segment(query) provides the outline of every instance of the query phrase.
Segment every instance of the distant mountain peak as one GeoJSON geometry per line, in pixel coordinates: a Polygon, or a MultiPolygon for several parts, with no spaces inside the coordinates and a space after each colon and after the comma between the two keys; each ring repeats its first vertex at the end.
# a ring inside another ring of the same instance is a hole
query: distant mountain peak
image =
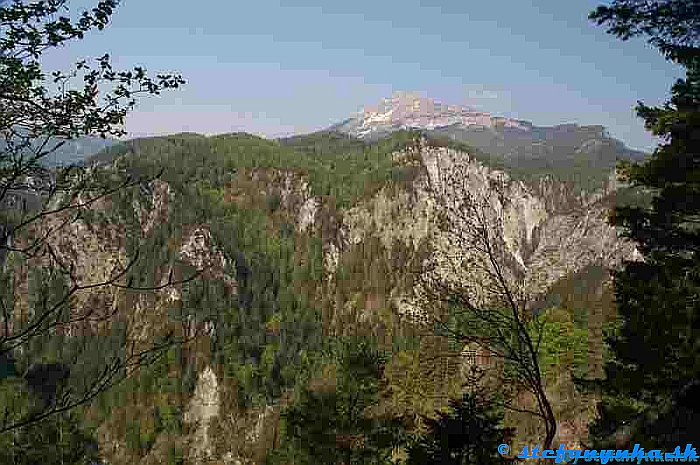
{"type": "Polygon", "coordinates": [[[334,128],[360,138],[367,138],[401,129],[433,130],[458,125],[465,127],[479,127],[490,128],[496,126],[517,128],[523,130],[529,130],[530,126],[526,123],[512,119],[492,116],[491,114],[461,105],[449,105],[441,103],[417,91],[402,91],[393,93],[391,97],[382,99],[377,104],[366,107],[352,118],[334,128]]]}
{"type": "Polygon", "coordinates": [[[379,104],[365,108],[362,112],[371,112],[397,110],[402,110],[407,114],[432,114],[465,112],[470,113],[481,113],[474,109],[461,105],[444,105],[423,93],[416,91],[395,91],[391,97],[381,99],[379,104]]]}
{"type": "Polygon", "coordinates": [[[430,137],[464,143],[481,152],[497,159],[512,171],[526,172],[533,176],[558,175],[569,172],[573,178],[584,167],[590,171],[591,184],[597,176],[607,179],[608,172],[614,169],[618,160],[643,161],[648,154],[627,148],[624,143],[612,137],[602,125],[581,125],[571,122],[550,126],[537,126],[530,122],[503,117],[494,116],[489,113],[464,106],[443,104],[418,92],[396,92],[391,97],[380,100],[377,104],[366,107],[351,118],[333,126],[329,130],[367,141],[389,137],[393,132],[401,130],[419,130],[430,137]]]}

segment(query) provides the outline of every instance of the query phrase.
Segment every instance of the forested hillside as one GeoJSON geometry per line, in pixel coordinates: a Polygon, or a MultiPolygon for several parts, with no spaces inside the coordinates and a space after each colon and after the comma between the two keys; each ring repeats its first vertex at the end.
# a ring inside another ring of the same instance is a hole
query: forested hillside
{"type": "Polygon", "coordinates": [[[0,464],[25,465],[419,465],[512,464],[524,446],[546,449],[631,448],[634,443],[670,451],[697,438],[698,347],[698,174],[696,153],[700,87],[699,10],[672,0],[645,2],[617,0],[592,12],[589,18],[624,40],[640,34],[688,74],[673,86],[671,101],[661,109],[638,104],[637,113],[663,142],[649,158],[610,136],[603,126],[568,124],[548,127],[400,93],[327,130],[273,140],[241,132],[207,136],[193,132],[124,140],[126,118],[140,100],[187,84],[180,74],[114,69],[108,53],[47,76],[41,54],[106,28],[119,0],[103,0],[77,18],[61,17],[68,0],[0,2],[0,464]],[[64,140],[63,152],[49,146],[64,140]]]}
{"type": "MultiPolygon", "coordinates": [[[[459,344],[401,316],[395,298],[410,293],[422,261],[432,252],[428,236],[417,243],[385,236],[411,211],[397,213],[395,226],[378,217],[382,224],[355,225],[358,240],[348,240],[344,220],[381,198],[402,200],[426,174],[422,155],[431,150],[448,150],[477,164],[491,159],[461,144],[424,138],[417,132],[402,132],[370,144],[328,131],[274,142],[242,133],[208,137],[192,134],[134,140],[111,147],[90,160],[93,170],[121,176],[150,177],[164,168],[161,178],[137,189],[118,191],[105,205],[86,211],[83,220],[90,233],[98,236],[115,224],[123,227],[124,252],[128,256],[139,250],[139,259],[129,271],[135,287],[156,287],[170,270],[184,277],[202,268],[202,278],[179,286],[174,294],[119,298],[93,297],[103,305],[113,301],[124,307],[141,301],[135,326],[153,327],[165,314],[177,327],[178,315],[191,315],[206,330],[196,344],[176,349],[100,398],[80,416],[83,426],[93,433],[109,463],[126,463],[189,460],[202,456],[296,463],[306,457],[311,425],[322,420],[304,416],[319,413],[316,402],[334,402],[326,422],[337,422],[344,434],[367,436],[367,453],[400,457],[411,437],[424,429],[423,415],[431,416],[461,394],[459,344]],[[370,362],[344,363],[348,355],[375,358],[376,370],[362,374],[356,370],[370,362]],[[366,405],[347,412],[344,401],[366,405]],[[333,399],[323,397],[330,386],[335,386],[333,399]],[[208,402],[217,406],[207,414],[203,409],[208,402]],[[377,412],[365,420],[366,408],[377,412]]],[[[562,281],[540,307],[558,307],[542,314],[548,321],[541,355],[549,388],[557,398],[556,411],[571,418],[566,439],[583,438],[589,403],[574,392],[569,375],[595,369],[589,354],[601,354],[602,325],[611,318],[609,303],[605,303],[602,275],[580,288],[578,280],[562,281]],[[587,311],[595,304],[575,297],[600,291],[598,314],[587,311]]],[[[535,418],[508,414],[508,421],[525,437],[539,434],[535,418]]],[[[5,270],[21,276],[27,264],[12,260],[5,270]]],[[[56,359],[55,349],[46,349],[42,358],[56,359]]],[[[361,453],[347,444],[349,454],[361,453]]]]}

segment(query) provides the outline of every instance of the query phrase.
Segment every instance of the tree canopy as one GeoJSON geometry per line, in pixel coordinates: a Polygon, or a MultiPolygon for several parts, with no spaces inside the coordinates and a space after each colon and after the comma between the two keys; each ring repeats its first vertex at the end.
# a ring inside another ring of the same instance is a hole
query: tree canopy
{"type": "Polygon", "coordinates": [[[41,161],[72,139],[85,136],[116,137],[125,135],[125,116],[134,108],[141,97],[180,87],[185,82],[179,74],[161,74],[151,77],[142,66],[122,72],[113,68],[108,53],[94,59],[87,58],[47,76],[40,57],[48,51],[84,39],[89,31],[105,29],[120,0],[105,0],[76,17],[69,14],[68,0],[0,1],[0,206],[0,251],[7,260],[0,274],[0,358],[5,366],[0,384],[23,380],[28,384],[27,404],[12,402],[13,391],[1,400],[0,433],[41,422],[88,402],[123,378],[127,369],[150,363],[153,356],[170,346],[171,340],[151,340],[148,349],[138,348],[114,326],[114,342],[122,341],[118,349],[103,340],[100,346],[103,363],[96,366],[86,364],[84,354],[97,347],[88,337],[64,339],[57,328],[73,327],[113,316],[108,310],[91,305],[79,310],[71,307],[77,292],[104,287],[131,288],[125,277],[136,258],[117,267],[106,281],[87,283],[74,272],[80,264],[61,256],[53,245],[53,239],[82,218],[93,204],[120,190],[140,185],[153,179],[117,179],[83,167],[69,166],[52,170],[41,161]],[[28,313],[19,303],[12,266],[34,260],[29,280],[28,313]]]}
{"type": "Polygon", "coordinates": [[[653,200],[648,207],[618,207],[611,213],[610,222],[622,228],[626,236],[636,242],[644,258],[643,262],[627,262],[623,269],[614,274],[616,302],[620,316],[620,328],[609,340],[614,358],[606,365],[600,416],[591,429],[593,442],[602,446],[613,443],[640,444],[645,447],[669,448],[688,443],[697,438],[697,425],[700,413],[692,399],[700,395],[700,365],[696,356],[700,341],[700,232],[697,227],[700,210],[700,1],[614,1],[611,6],[601,6],[590,15],[591,19],[608,26],[608,31],[624,40],[637,36],[645,36],[666,58],[683,65],[687,78],[678,80],[671,89],[671,99],[662,107],[649,107],[640,102],[636,109],[648,129],[663,139],[650,160],[642,164],[621,164],[622,179],[653,193],[653,200]]]}

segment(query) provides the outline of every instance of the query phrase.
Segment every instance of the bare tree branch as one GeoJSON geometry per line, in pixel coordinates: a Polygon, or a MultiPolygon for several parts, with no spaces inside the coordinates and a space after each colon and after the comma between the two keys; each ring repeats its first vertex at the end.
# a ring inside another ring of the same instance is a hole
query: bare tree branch
{"type": "MultiPolygon", "coordinates": [[[[92,283],[80,276],[75,261],[49,239],[83,218],[84,213],[116,193],[155,181],[162,175],[115,180],[108,176],[111,170],[74,167],[50,169],[43,164],[44,159],[72,139],[84,136],[123,136],[125,118],[142,96],[157,95],[164,89],[175,89],[186,82],[178,74],[160,74],[150,78],[141,66],[129,71],[113,71],[108,53],[92,61],[81,60],[67,72],[55,72],[48,78],[44,75],[39,58],[47,50],[82,38],[88,30],[105,28],[120,0],[102,0],[91,10],[74,19],[57,15],[67,10],[67,0],[0,1],[0,249],[3,259],[9,254],[31,261],[31,265],[61,285],[57,290],[33,296],[38,304],[26,309],[17,293],[18,280],[10,268],[2,277],[7,292],[0,296],[0,357],[26,351],[34,343],[53,336],[57,329],[68,330],[87,324],[100,330],[110,330],[123,319],[125,310],[116,304],[111,308],[88,306],[79,311],[72,308],[72,302],[79,293],[89,293],[104,288],[133,292],[154,292],[197,279],[204,270],[198,270],[191,276],[175,280],[172,268],[165,282],[149,287],[134,285],[132,271],[139,257],[138,252],[124,264],[119,263],[103,277],[92,283]]],[[[0,433],[41,422],[51,416],[91,402],[99,394],[113,387],[139,368],[153,363],[173,346],[188,343],[200,335],[197,327],[191,332],[183,319],[183,337],[173,337],[172,332],[156,341],[153,334],[133,338],[128,331],[137,331],[125,322],[124,335],[100,369],[83,380],[83,388],[67,387],[56,393],[50,405],[40,405],[26,415],[6,410],[1,416],[0,433]]]]}
{"type": "Polygon", "coordinates": [[[543,325],[534,318],[529,307],[532,298],[525,287],[524,272],[509,265],[509,253],[503,239],[504,224],[503,213],[507,205],[507,179],[503,176],[476,181],[470,170],[471,159],[464,162],[435,158],[435,170],[428,170],[428,189],[436,202],[440,216],[438,223],[440,233],[450,241],[450,251],[445,253],[438,249],[430,260],[423,265],[417,279],[417,296],[422,308],[432,308],[428,319],[435,331],[461,343],[475,344],[490,356],[503,362],[503,366],[487,368],[492,376],[499,377],[499,386],[509,385],[529,391],[536,399],[537,411],[518,408],[508,398],[503,406],[515,411],[532,414],[543,420],[545,428],[544,448],[550,448],[556,434],[557,423],[546,392],[538,357],[543,325]],[[514,374],[505,376],[504,368],[514,374]],[[484,185],[476,187],[477,181],[483,181],[484,185]]]}

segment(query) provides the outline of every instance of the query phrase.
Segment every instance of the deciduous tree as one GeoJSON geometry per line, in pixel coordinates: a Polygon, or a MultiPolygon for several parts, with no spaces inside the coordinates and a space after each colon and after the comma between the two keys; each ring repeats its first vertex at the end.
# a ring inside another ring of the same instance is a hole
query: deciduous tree
{"type": "MultiPolygon", "coordinates": [[[[160,74],[151,78],[141,66],[124,72],[113,69],[108,53],[94,60],[81,60],[66,71],[57,71],[47,76],[40,59],[45,52],[83,39],[90,31],[105,29],[120,0],[105,0],[76,17],[70,15],[67,0],[19,1],[0,1],[0,206],[0,260],[38,260],[45,272],[30,304],[32,310],[19,316],[15,304],[25,296],[18,294],[15,285],[18,279],[7,262],[3,271],[0,299],[0,360],[2,364],[0,385],[23,378],[39,398],[32,407],[22,408],[10,399],[0,399],[0,433],[37,423],[86,403],[121,380],[133,369],[151,362],[173,344],[184,341],[171,334],[136,343],[121,326],[112,327],[114,344],[76,337],[61,340],[66,349],[58,363],[47,363],[47,340],[82,324],[108,321],[116,315],[114,309],[90,308],[76,312],[70,305],[76,295],[102,288],[140,290],[126,277],[138,256],[132,257],[115,267],[108,280],[87,283],[75,274],[77,264],[59,253],[52,239],[62,234],[98,202],[123,189],[144,186],[155,178],[119,177],[97,169],[73,166],[50,170],[44,162],[46,157],[63,146],[67,141],[85,136],[118,137],[125,135],[125,117],[141,97],[158,94],[163,90],[177,88],[185,82],[179,74],[160,74]],[[80,379],[81,388],[65,381],[72,373],[80,379]],[[87,370],[83,355],[95,350],[90,358],[94,366],[87,370]],[[44,381],[48,372],[53,374],[46,387],[44,381]],[[71,359],[80,370],[70,370],[71,359]]],[[[149,291],[176,283],[172,277],[149,291]]]]}

